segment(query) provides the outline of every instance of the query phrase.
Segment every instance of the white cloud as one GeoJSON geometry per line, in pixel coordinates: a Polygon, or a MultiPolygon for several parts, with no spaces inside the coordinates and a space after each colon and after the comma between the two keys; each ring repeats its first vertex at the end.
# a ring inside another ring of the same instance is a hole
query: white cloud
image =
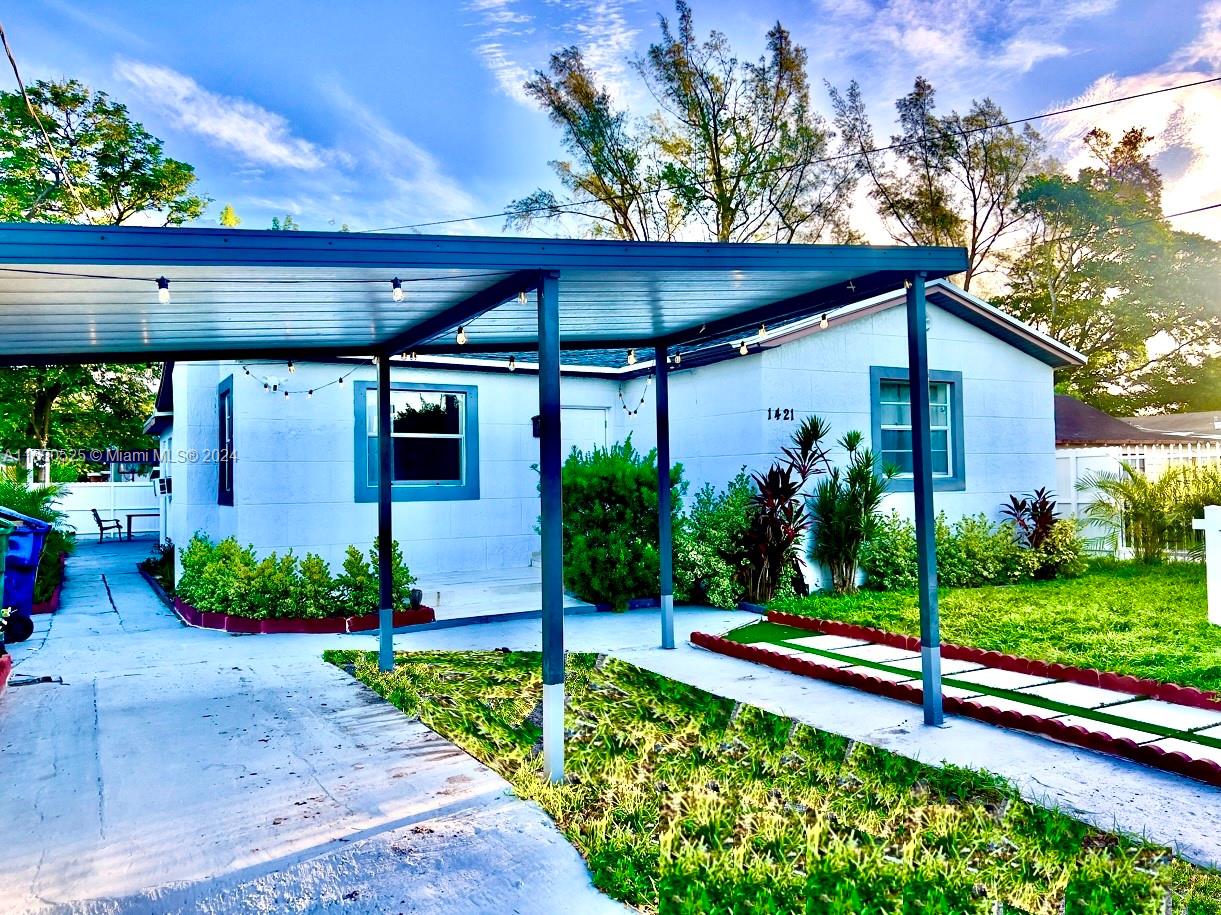
{"type": "Polygon", "coordinates": [[[249,163],[308,171],[322,169],[333,157],[333,153],[295,135],[287,119],[243,98],[224,96],[205,89],[190,77],[167,67],[120,58],[115,65],[115,76],[128,84],[148,102],[160,110],[175,127],[199,135],[213,145],[236,154],[249,163]]]}
{"type": "MultiPolygon", "coordinates": [[[[1221,84],[1213,83],[1092,109],[1044,121],[1043,129],[1071,172],[1093,162],[1080,140],[1091,128],[1102,127],[1117,136],[1130,127],[1141,127],[1155,136],[1150,148],[1165,179],[1163,205],[1165,212],[1177,212],[1221,202],[1221,84]]],[[[1171,87],[1214,77],[1221,62],[1221,0],[1214,0],[1202,10],[1198,37],[1171,56],[1167,63],[1148,72],[1126,76],[1107,75],[1095,81],[1078,97],[1052,107],[1069,107],[1171,87]]],[[[1174,226],[1221,238],[1221,221],[1214,212],[1175,219],[1174,226]]]]}

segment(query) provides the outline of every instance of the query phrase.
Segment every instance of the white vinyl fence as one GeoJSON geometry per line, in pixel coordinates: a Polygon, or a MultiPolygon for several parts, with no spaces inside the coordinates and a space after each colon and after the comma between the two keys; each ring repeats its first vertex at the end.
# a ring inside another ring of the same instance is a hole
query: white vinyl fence
{"type": "Polygon", "coordinates": [[[69,525],[75,529],[79,537],[86,538],[97,535],[98,528],[90,509],[96,509],[103,520],[118,520],[122,526],[122,536],[126,536],[129,515],[151,515],[151,517],[132,517],[133,535],[160,534],[160,499],[157,493],[156,481],[143,480],[132,482],[96,482],[67,484],[64,497],[60,500],[59,508],[67,513],[69,525]]]}
{"type": "MultiPolygon", "coordinates": [[[[1056,450],[1057,472],[1056,498],[1062,514],[1080,518],[1096,496],[1091,490],[1078,491],[1077,485],[1083,478],[1101,473],[1120,474],[1122,462],[1154,479],[1171,467],[1196,466],[1221,463],[1221,441],[1173,443],[1161,445],[1083,447],[1061,447],[1056,450]]],[[[1102,536],[1104,532],[1094,526],[1083,527],[1082,535],[1088,540],[1102,536]]],[[[1120,543],[1120,556],[1125,555],[1125,547],[1120,543]]]]}

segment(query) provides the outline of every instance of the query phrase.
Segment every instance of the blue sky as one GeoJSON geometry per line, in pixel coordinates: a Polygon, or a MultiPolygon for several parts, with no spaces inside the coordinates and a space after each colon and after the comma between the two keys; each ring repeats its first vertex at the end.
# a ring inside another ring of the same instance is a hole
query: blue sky
{"type": "MultiPolygon", "coordinates": [[[[165,142],[168,153],[196,165],[202,190],[216,200],[204,221],[213,225],[223,203],[233,203],[247,228],[266,228],[273,214],[291,213],[305,228],[372,228],[491,212],[540,185],[552,186],[548,161],[561,155],[558,134],[520,91],[521,82],[558,47],[579,43],[621,100],[643,115],[650,106],[628,63],[656,37],[658,14],[674,14],[670,0],[491,0],[334,3],[315,0],[176,3],[162,0],[28,0],[6,11],[4,22],[26,79],[72,76],[107,90],[165,142]]],[[[860,81],[881,135],[888,133],[894,101],[919,73],[933,80],[946,110],[988,94],[1011,116],[1025,116],[1078,100],[1102,98],[1221,74],[1221,2],[1091,0],[760,0],[693,0],[697,28],[724,30],[741,57],[761,54],[765,31],[779,18],[807,49],[816,98],[826,111],[822,82],[860,81]]],[[[1080,164],[1078,137],[1097,122],[1115,131],[1138,123],[1157,133],[1161,163],[1168,174],[1167,210],[1221,201],[1221,88],[1211,86],[1042,124],[1063,161],[1080,164]]],[[[1221,238],[1221,217],[1210,215],[1179,224],[1221,238]]],[[[450,231],[500,232],[500,220],[451,226],[450,231]]],[[[862,212],[858,223],[872,236],[878,230],[862,212]]]]}

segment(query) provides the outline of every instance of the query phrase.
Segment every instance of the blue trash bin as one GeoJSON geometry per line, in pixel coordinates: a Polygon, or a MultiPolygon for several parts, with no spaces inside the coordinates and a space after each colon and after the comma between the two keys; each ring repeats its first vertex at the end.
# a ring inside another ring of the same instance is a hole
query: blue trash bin
{"type": "Polygon", "coordinates": [[[0,518],[15,525],[8,538],[8,547],[5,560],[3,593],[6,606],[27,616],[31,615],[34,601],[34,591],[38,568],[47,534],[52,526],[44,521],[23,515],[0,506],[0,518]]]}

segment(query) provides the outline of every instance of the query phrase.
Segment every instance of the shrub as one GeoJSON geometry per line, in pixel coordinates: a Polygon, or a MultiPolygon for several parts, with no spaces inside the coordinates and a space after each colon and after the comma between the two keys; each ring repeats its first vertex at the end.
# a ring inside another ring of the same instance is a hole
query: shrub
{"type": "Polygon", "coordinates": [[[983,514],[960,518],[950,526],[943,512],[937,519],[937,575],[939,584],[949,587],[979,587],[998,584],[1011,584],[1032,578],[1039,565],[1039,555],[1020,544],[1011,522],[996,525],[983,514]]]}
{"type": "MultiPolygon", "coordinates": [[[[335,577],[334,582],[340,603],[346,608],[345,615],[363,615],[378,612],[380,602],[380,589],[378,571],[378,556],[379,540],[375,538],[373,546],[365,557],[353,545],[347,548],[341,574],[335,577]]],[[[395,541],[391,545],[392,565],[392,599],[394,608],[399,610],[409,608],[411,586],[416,580],[404,562],[399,544],[395,541]]]]}
{"type": "MultiPolygon", "coordinates": [[[[582,600],[609,604],[619,610],[631,599],[658,594],[660,569],[658,546],[658,477],[655,450],[643,456],[634,449],[630,438],[607,449],[596,448],[586,453],[574,448],[562,467],[563,505],[564,585],[582,600]]],[[[671,471],[672,510],[675,517],[679,515],[684,487],[681,464],[671,471]]]]}
{"type": "Polygon", "coordinates": [[[849,460],[845,470],[836,467],[816,485],[810,504],[812,541],[810,547],[810,558],[826,566],[830,571],[833,591],[838,594],[853,593],[857,590],[856,577],[861,548],[876,527],[879,516],[878,510],[889,483],[898,470],[889,466],[882,468],[871,449],[861,447],[862,435],[855,431],[845,434],[839,445],[848,452],[849,460]]]}
{"type": "Polygon", "coordinates": [[[157,580],[165,592],[170,595],[175,594],[174,576],[175,558],[175,548],[173,542],[168,540],[164,543],[155,545],[150,555],[140,562],[140,568],[157,580]]]}
{"type": "Polygon", "coordinates": [[[680,519],[675,529],[675,594],[677,599],[729,609],[735,607],[745,594],[744,544],[753,511],[752,497],[754,490],[750,479],[744,471],[733,478],[723,492],[718,492],[708,483],[694,495],[689,515],[680,519]]]}
{"type": "Polygon", "coordinates": [[[866,587],[876,590],[889,591],[915,588],[918,584],[915,530],[913,522],[902,518],[896,511],[877,519],[872,533],[862,545],[860,556],[860,564],[866,575],[866,587]]]}
{"type": "MultiPolygon", "coordinates": [[[[204,534],[196,532],[181,556],[182,574],[177,585],[177,595],[198,610],[261,619],[364,615],[378,611],[377,542],[367,557],[354,547],[349,547],[342,574],[333,578],[325,560],[310,552],[301,560],[290,552],[281,557],[274,552],[258,561],[251,546],[243,547],[232,536],[215,543],[204,534]]],[[[392,546],[395,608],[403,609],[410,605],[410,586],[415,582],[404,562],[397,541],[392,546]]]]}
{"type": "Polygon", "coordinates": [[[1076,522],[1068,518],[1055,520],[1048,535],[1036,551],[1040,564],[1035,578],[1043,579],[1079,577],[1086,571],[1085,545],[1080,536],[1076,522]]]}

